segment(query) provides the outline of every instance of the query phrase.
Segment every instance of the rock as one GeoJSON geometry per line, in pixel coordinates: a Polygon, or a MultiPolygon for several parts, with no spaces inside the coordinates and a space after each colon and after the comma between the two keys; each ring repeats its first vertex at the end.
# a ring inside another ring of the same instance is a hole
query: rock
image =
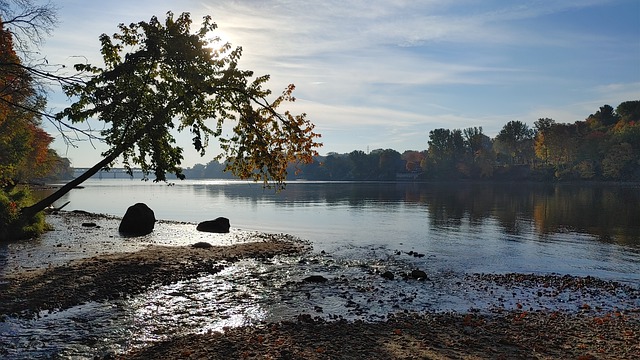
{"type": "Polygon", "coordinates": [[[416,257],[421,258],[425,256],[424,254],[413,251],[410,251],[406,254],[414,257],[416,257]]]}
{"type": "Polygon", "coordinates": [[[84,222],[83,224],[82,222],[82,227],[97,227],[97,224],[93,222],[84,222]]]}
{"type": "Polygon", "coordinates": [[[155,222],[156,221],[154,213],[145,203],[138,203],[137,204],[130,206],[123,217],[119,226],[119,232],[124,235],[133,236],[140,236],[148,234],[153,231],[155,222]]]}
{"type": "Polygon", "coordinates": [[[197,231],[216,233],[228,233],[230,228],[230,223],[228,218],[222,217],[215,218],[217,219],[202,222],[197,225],[197,231]]]}
{"type": "Polygon", "coordinates": [[[412,270],[410,276],[412,279],[423,280],[429,280],[428,276],[427,276],[426,272],[423,271],[418,269],[412,270]]]}
{"type": "Polygon", "coordinates": [[[382,279],[383,278],[389,280],[394,280],[394,274],[392,272],[388,271],[387,271],[381,274],[382,279]]]}
{"type": "Polygon", "coordinates": [[[303,279],[303,282],[318,283],[323,283],[327,281],[328,281],[328,279],[320,275],[312,275],[303,279]]]}
{"type": "Polygon", "coordinates": [[[207,242],[198,242],[191,245],[192,248],[205,249],[212,248],[213,246],[213,245],[207,242]]]}

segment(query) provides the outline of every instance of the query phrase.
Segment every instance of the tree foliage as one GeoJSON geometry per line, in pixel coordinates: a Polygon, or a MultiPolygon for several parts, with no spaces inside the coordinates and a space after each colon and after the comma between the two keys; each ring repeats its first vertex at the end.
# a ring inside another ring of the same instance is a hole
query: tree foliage
{"type": "Polygon", "coordinates": [[[313,131],[314,125],[303,115],[279,110],[283,104],[295,101],[293,94],[294,86],[290,85],[278,96],[272,96],[271,90],[264,87],[269,79],[268,75],[255,77],[252,71],[239,69],[238,62],[242,53],[242,47],[233,48],[213,34],[217,26],[209,16],[204,17],[200,28],[192,33],[192,19],[187,12],[176,17],[169,11],[164,22],[153,16],[150,21],[118,25],[119,32],[111,36],[104,34],[100,36],[103,65],[81,64],[74,65],[78,72],[92,74],[86,81],[64,83],[63,88],[74,103],[56,116],[60,123],[70,122],[75,124],[94,119],[104,122],[106,126],[100,135],[109,146],[103,159],[85,173],[67,184],[53,194],[23,211],[25,217],[32,216],[102,169],[109,167],[121,156],[125,167],[131,173],[133,166],[141,168],[146,180],[151,173],[156,181],[165,181],[168,172],[184,179],[181,163],[184,149],[176,143],[175,132],[187,131],[191,132],[193,147],[204,156],[210,138],[218,138],[222,152],[216,159],[224,159],[227,169],[240,178],[261,181],[267,186],[284,187],[289,163],[310,163],[317,152],[319,134],[313,131]]]}
{"type": "MultiPolygon", "coordinates": [[[[316,157],[316,162],[301,167],[299,177],[290,176],[290,180],[298,178],[311,180],[432,180],[469,179],[550,181],[557,180],[640,180],[640,101],[627,101],[620,104],[613,115],[619,120],[613,125],[595,130],[588,125],[588,119],[569,124],[557,122],[550,118],[540,118],[534,122],[533,131],[525,123],[513,122],[505,124],[501,133],[509,139],[513,139],[514,149],[520,151],[518,159],[511,159],[512,152],[503,153],[497,138],[491,138],[483,133],[482,126],[451,130],[442,128],[430,131],[427,151],[405,151],[402,155],[391,149],[377,149],[367,153],[357,150],[345,154],[331,153],[323,157],[316,157]],[[392,157],[395,161],[386,161],[392,157]]],[[[225,165],[214,162],[196,172],[192,170],[201,168],[187,169],[190,177],[224,177],[220,170],[225,165]]]]}
{"type": "Polygon", "coordinates": [[[520,121],[509,121],[496,136],[495,143],[496,150],[499,155],[502,154],[507,161],[511,164],[527,164],[533,157],[532,142],[534,131],[528,127],[528,125],[520,121]]]}
{"type": "Polygon", "coordinates": [[[88,64],[76,64],[76,70],[94,74],[86,83],[65,86],[66,93],[77,101],[60,114],[60,119],[67,118],[76,123],[96,118],[110,125],[100,134],[111,148],[104,153],[105,157],[116,157],[122,155],[125,167],[138,166],[147,174],[153,173],[156,181],[164,181],[168,172],[182,178],[181,161],[183,157],[183,148],[175,142],[174,131],[188,130],[192,135],[193,146],[204,156],[210,137],[217,137],[223,151],[219,158],[227,160],[229,170],[239,177],[276,183],[280,187],[286,177],[286,169],[289,161],[310,163],[319,144],[315,141],[318,136],[304,114],[295,115],[287,111],[279,114],[278,109],[283,103],[294,101],[292,84],[270,102],[271,91],[263,87],[270,76],[253,77],[253,72],[237,67],[243,48],[233,48],[212,35],[217,26],[208,16],[204,18],[201,28],[194,33],[190,32],[192,21],[188,12],[176,17],[169,11],[164,22],[153,16],[150,21],[118,26],[120,31],[112,36],[104,34],[100,37],[104,66],[100,67],[88,64]],[[233,124],[231,132],[227,134],[225,124],[233,124]]]}
{"type": "Polygon", "coordinates": [[[21,61],[13,47],[13,38],[10,31],[6,30],[0,22],[0,70],[0,123],[0,186],[5,187],[14,185],[45,174],[50,170],[50,158],[57,156],[49,151],[49,146],[53,138],[40,127],[41,120],[37,113],[30,111],[30,109],[42,109],[46,103],[44,99],[34,88],[32,76],[21,66],[21,61]]]}
{"type": "Polygon", "coordinates": [[[50,171],[53,161],[60,159],[55,152],[48,148],[53,138],[40,127],[41,119],[38,111],[44,108],[45,100],[36,88],[30,72],[26,70],[14,48],[12,32],[5,28],[4,23],[0,21],[0,240],[11,238],[24,238],[39,234],[46,228],[42,214],[24,218],[20,216],[21,209],[33,203],[28,190],[17,185],[45,175],[50,171]]]}

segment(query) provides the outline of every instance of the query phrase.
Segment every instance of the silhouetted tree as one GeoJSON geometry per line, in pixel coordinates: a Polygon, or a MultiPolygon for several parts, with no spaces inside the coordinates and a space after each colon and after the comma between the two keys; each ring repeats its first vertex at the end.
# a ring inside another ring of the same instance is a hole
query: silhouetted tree
{"type": "Polygon", "coordinates": [[[167,172],[183,178],[181,164],[183,148],[176,145],[172,130],[188,130],[193,135],[193,147],[204,156],[210,135],[217,138],[223,152],[216,159],[225,159],[226,168],[240,178],[247,178],[283,186],[290,162],[311,162],[319,144],[315,140],[320,136],[313,131],[314,125],[307,120],[305,114],[295,115],[287,111],[282,113],[277,110],[284,103],[294,101],[292,84],[282,94],[268,101],[271,91],[262,87],[270,79],[267,75],[253,78],[253,72],[239,69],[238,64],[242,51],[240,47],[233,49],[229,43],[220,44],[220,39],[212,35],[217,26],[208,16],[204,18],[200,29],[191,34],[192,20],[187,12],[176,18],[169,12],[164,23],[154,16],[148,21],[119,26],[119,32],[111,36],[104,34],[100,37],[104,68],[87,64],[76,64],[76,70],[93,74],[87,81],[63,86],[66,94],[77,101],[58,115],[57,119],[62,122],[66,119],[77,124],[93,117],[109,125],[100,133],[110,148],[101,155],[105,158],[82,175],[42,201],[22,211],[23,216],[32,216],[51,204],[80,183],[121,157],[129,172],[132,165],[140,167],[145,177],[152,173],[157,181],[165,181],[167,172]],[[223,134],[222,126],[226,123],[233,123],[232,134],[223,134]]]}

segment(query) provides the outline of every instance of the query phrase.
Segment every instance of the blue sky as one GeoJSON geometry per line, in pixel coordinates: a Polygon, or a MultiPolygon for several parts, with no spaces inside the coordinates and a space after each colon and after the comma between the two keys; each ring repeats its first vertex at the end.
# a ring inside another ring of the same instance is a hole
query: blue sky
{"type": "MultiPolygon", "coordinates": [[[[401,151],[427,149],[428,132],[439,127],[451,129],[482,126],[486,135],[495,136],[508,121],[519,120],[531,125],[540,117],[550,117],[561,123],[582,120],[605,103],[615,107],[622,101],[640,100],[640,0],[558,0],[502,1],[495,0],[359,1],[227,0],[175,1],[153,0],[88,2],[79,0],[56,0],[60,23],[42,49],[49,61],[69,65],[79,62],[77,56],[84,56],[92,63],[100,64],[98,36],[103,33],[114,34],[119,23],[147,21],[154,15],[162,18],[169,9],[177,14],[187,10],[196,21],[210,14],[219,26],[220,36],[243,49],[242,67],[255,71],[256,75],[271,74],[270,86],[277,94],[289,83],[295,83],[297,100],[292,109],[307,114],[323,137],[320,153],[387,148],[401,151]]],[[[74,166],[89,166],[98,161],[103,147],[83,142],[76,150],[57,140],[55,149],[71,158],[74,166]]],[[[207,162],[219,151],[213,141],[206,157],[202,159],[191,150],[187,133],[179,142],[186,148],[184,166],[207,162]]],[[[55,92],[50,99],[50,107],[60,110],[68,104],[63,96],[55,92]]]]}

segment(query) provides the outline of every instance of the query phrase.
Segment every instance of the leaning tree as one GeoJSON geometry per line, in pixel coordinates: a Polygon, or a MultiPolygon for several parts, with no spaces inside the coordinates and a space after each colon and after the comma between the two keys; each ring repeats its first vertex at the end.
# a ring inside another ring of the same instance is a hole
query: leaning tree
{"type": "Polygon", "coordinates": [[[29,217],[45,209],[69,191],[102,169],[107,168],[120,158],[129,173],[134,166],[141,168],[147,180],[151,174],[155,181],[165,181],[168,172],[184,179],[180,165],[183,158],[183,148],[176,144],[175,132],[188,131],[192,134],[192,145],[203,156],[210,138],[217,138],[222,152],[216,159],[226,160],[228,170],[240,178],[262,181],[267,185],[282,187],[286,178],[287,166],[292,162],[310,163],[317,152],[319,134],[313,132],[314,126],[304,115],[280,110],[283,103],[294,101],[293,92],[294,86],[290,85],[278,96],[273,96],[270,90],[264,87],[269,75],[255,77],[252,71],[242,70],[237,66],[242,52],[242,47],[233,48],[214,34],[217,27],[209,16],[204,17],[200,29],[191,33],[192,20],[188,12],[176,17],[169,11],[164,22],[155,17],[146,22],[119,25],[119,32],[111,36],[104,34],[100,37],[104,67],[84,63],[75,65],[77,71],[91,75],[83,81],[65,84],[62,88],[74,103],[57,115],[57,122],[74,124],[94,119],[105,123],[105,127],[99,135],[110,148],[102,154],[103,159],[89,170],[48,197],[30,207],[22,209],[22,216],[29,217]]]}

